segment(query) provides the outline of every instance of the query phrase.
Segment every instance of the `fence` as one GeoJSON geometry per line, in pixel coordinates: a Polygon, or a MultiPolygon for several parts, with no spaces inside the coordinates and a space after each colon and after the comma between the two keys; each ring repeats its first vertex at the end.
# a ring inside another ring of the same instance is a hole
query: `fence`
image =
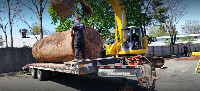
{"type": "MultiPolygon", "coordinates": [[[[23,66],[30,63],[36,63],[37,61],[33,58],[32,53],[32,49],[30,48],[0,48],[0,73],[4,73],[11,72],[21,71],[23,66]]],[[[160,56],[164,57],[165,56],[169,56],[178,54],[182,54],[184,53],[183,48],[184,45],[168,45],[166,46],[149,46],[148,49],[148,53],[145,54],[145,56],[160,56]]],[[[200,51],[200,45],[198,44],[185,44],[187,45],[189,49],[188,52],[200,51]]]]}
{"type": "Polygon", "coordinates": [[[38,62],[33,58],[32,53],[32,49],[30,48],[0,48],[0,73],[4,73],[11,72],[21,71],[23,66],[29,63],[33,63],[38,62]]]}
{"type": "Polygon", "coordinates": [[[148,53],[145,54],[145,56],[158,56],[162,57],[174,55],[179,54],[183,54],[184,52],[183,46],[186,45],[188,46],[188,52],[191,52],[200,51],[200,45],[198,44],[184,44],[182,45],[173,45],[159,46],[148,46],[148,53]]]}

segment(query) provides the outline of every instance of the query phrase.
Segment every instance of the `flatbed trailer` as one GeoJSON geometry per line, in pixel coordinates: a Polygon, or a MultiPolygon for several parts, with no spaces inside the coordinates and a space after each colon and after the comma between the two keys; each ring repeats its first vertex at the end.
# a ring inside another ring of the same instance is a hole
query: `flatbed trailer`
{"type": "Polygon", "coordinates": [[[34,63],[28,64],[21,68],[31,73],[32,78],[38,78],[40,81],[49,79],[52,76],[56,73],[58,72],[72,74],[82,75],[93,74],[103,77],[121,77],[125,78],[136,77],[140,83],[141,87],[143,87],[143,81],[149,82],[152,81],[152,86],[147,86],[147,88],[152,89],[156,88],[155,87],[155,81],[160,78],[156,77],[155,69],[155,65],[153,63],[145,62],[144,62],[140,64],[132,65],[128,65],[124,63],[124,58],[118,58],[111,57],[107,58],[99,58],[91,60],[76,62],[71,61],[62,63],[34,63]]]}

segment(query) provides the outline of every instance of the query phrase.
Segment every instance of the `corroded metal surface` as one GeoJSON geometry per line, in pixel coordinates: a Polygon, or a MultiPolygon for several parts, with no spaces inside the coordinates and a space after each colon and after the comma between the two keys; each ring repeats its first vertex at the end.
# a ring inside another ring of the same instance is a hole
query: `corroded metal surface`
{"type": "Polygon", "coordinates": [[[52,6],[57,13],[61,18],[66,17],[72,17],[70,16],[74,15],[75,8],[74,4],[75,0],[50,0],[50,2],[52,6]]]}
{"type": "MultiPolygon", "coordinates": [[[[50,2],[52,6],[57,13],[61,18],[69,18],[73,16],[71,15],[75,15],[74,12],[75,12],[75,8],[74,4],[75,0],[50,0],[50,2]]],[[[85,1],[86,0],[78,0],[80,3],[82,7],[83,13],[84,11],[85,16],[89,15],[93,15],[93,11],[91,7],[91,6],[88,5],[85,1]]]]}
{"type": "MultiPolygon", "coordinates": [[[[32,50],[33,57],[39,62],[63,62],[72,61],[74,58],[73,38],[71,35],[70,31],[63,31],[65,32],[61,32],[51,35],[40,40],[33,45],[32,50]]],[[[94,29],[90,27],[86,27],[86,28],[84,31],[85,50],[86,54],[86,58],[88,59],[92,59],[100,57],[102,49],[102,45],[103,45],[101,38],[98,32],[94,29]]],[[[81,57],[81,53],[79,55],[80,57],[78,58],[82,59],[81,57]]]]}

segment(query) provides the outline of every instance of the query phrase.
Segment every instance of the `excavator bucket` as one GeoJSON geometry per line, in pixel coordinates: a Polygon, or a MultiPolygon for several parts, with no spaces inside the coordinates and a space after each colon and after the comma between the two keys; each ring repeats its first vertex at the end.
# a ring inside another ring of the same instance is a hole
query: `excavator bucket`
{"type": "Polygon", "coordinates": [[[82,9],[84,13],[86,16],[89,15],[93,15],[93,11],[91,7],[91,6],[88,5],[85,1],[86,0],[78,0],[82,6],[82,9]]]}
{"type": "MultiPolygon", "coordinates": [[[[74,11],[75,13],[75,8],[74,4],[75,0],[50,0],[50,2],[52,6],[60,17],[63,18],[69,18],[73,16],[71,15],[75,15],[74,11]]],[[[87,4],[85,1],[86,0],[78,0],[82,6],[82,9],[85,15],[86,16],[90,14],[91,16],[93,13],[93,12],[92,8],[88,5],[87,4]]]]}
{"type": "Polygon", "coordinates": [[[52,6],[57,13],[61,18],[69,18],[73,16],[71,15],[74,15],[75,8],[74,4],[75,0],[50,0],[50,2],[52,6]]]}

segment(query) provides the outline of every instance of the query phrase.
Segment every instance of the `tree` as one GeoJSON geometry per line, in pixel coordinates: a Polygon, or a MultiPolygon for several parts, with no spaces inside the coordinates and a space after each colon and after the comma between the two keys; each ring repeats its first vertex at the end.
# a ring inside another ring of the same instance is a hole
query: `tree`
{"type": "Polygon", "coordinates": [[[28,8],[29,10],[33,11],[34,15],[35,13],[38,19],[39,19],[40,31],[40,38],[43,38],[43,34],[42,21],[42,14],[46,5],[48,1],[49,0],[32,0],[28,0],[26,3],[21,1],[22,0],[16,0],[24,6],[28,8]],[[36,10],[33,9],[31,3],[30,5],[30,1],[31,1],[34,6],[35,6],[36,10]]]}
{"type": "Polygon", "coordinates": [[[187,34],[199,34],[200,32],[200,21],[198,20],[192,20],[194,21],[190,20],[187,20],[184,25],[181,25],[182,29],[182,33],[187,34]]]}
{"type": "Polygon", "coordinates": [[[11,41],[11,47],[13,47],[13,42],[12,31],[12,26],[11,17],[10,13],[11,15],[10,10],[10,3],[9,5],[10,1],[11,0],[7,0],[8,8],[8,13],[9,21],[10,29],[11,41]]]}
{"type": "MultiPolygon", "coordinates": [[[[86,0],[87,4],[91,6],[93,10],[94,14],[93,16],[83,17],[85,16],[83,11],[81,9],[80,3],[76,1],[75,4],[75,15],[80,15],[83,19],[81,20],[85,25],[92,26],[99,32],[104,42],[107,38],[113,39],[111,38],[114,38],[114,29],[118,27],[115,27],[115,17],[114,12],[108,0],[86,0]],[[110,31],[111,30],[113,31],[110,31]]],[[[142,13],[147,8],[149,8],[143,3],[147,0],[121,0],[125,10],[126,14],[127,26],[137,26],[141,27],[144,25],[146,26],[145,22],[147,21],[149,22],[151,18],[149,18],[142,13]]],[[[49,4],[50,6],[48,10],[49,13],[52,18],[52,24],[55,24],[59,22],[57,21],[60,21],[60,25],[56,28],[56,32],[60,32],[62,31],[69,30],[74,22],[74,20],[73,18],[67,19],[62,19],[58,16],[56,12],[50,4],[49,4]]],[[[144,30],[145,32],[145,29],[144,30]]]]}
{"type": "Polygon", "coordinates": [[[128,24],[126,25],[131,26],[137,26],[141,27],[144,34],[146,34],[146,27],[154,25],[160,23],[164,22],[165,19],[168,18],[166,15],[163,14],[167,11],[167,8],[163,7],[160,7],[164,4],[159,0],[122,0],[122,2],[126,11],[127,22],[128,24]]]}
{"type": "Polygon", "coordinates": [[[2,36],[0,34],[0,46],[3,46],[3,41],[4,43],[2,36]]]}
{"type": "MultiPolygon", "coordinates": [[[[114,35],[112,31],[110,31],[115,25],[115,18],[114,13],[111,6],[109,5],[109,1],[107,0],[86,0],[88,5],[90,5],[92,8],[94,13],[95,14],[90,16],[85,17],[85,15],[83,11],[81,10],[81,6],[79,2],[77,0],[75,3],[75,15],[78,15],[82,17],[81,22],[88,26],[93,26],[100,34],[104,42],[107,38],[113,39],[114,35]]],[[[49,7],[50,6],[48,10],[49,13],[52,18],[52,24],[55,24],[59,22],[57,21],[60,21],[60,25],[56,28],[56,32],[59,32],[69,30],[74,22],[74,18],[73,17],[68,19],[61,19],[51,5],[49,3],[49,7]]]]}
{"type": "Polygon", "coordinates": [[[0,12],[2,15],[7,13],[8,15],[8,17],[4,17],[0,16],[0,22],[1,20],[0,27],[3,31],[5,35],[5,41],[6,39],[5,43],[6,41],[6,47],[8,47],[7,40],[7,30],[6,32],[9,23],[10,27],[10,31],[11,39],[11,47],[13,47],[13,43],[12,30],[12,26],[14,23],[13,24],[14,19],[18,18],[16,16],[20,14],[22,10],[20,9],[18,8],[20,8],[19,3],[14,4],[9,2],[11,1],[9,0],[6,1],[8,2],[5,1],[1,1],[0,6],[0,12]],[[9,20],[6,19],[9,18],[9,20]],[[13,6],[12,8],[10,7],[13,6]],[[11,12],[12,11],[14,12],[11,12]]]}
{"type": "MultiPolygon", "coordinates": [[[[6,27],[7,25],[4,26],[3,24],[0,24],[0,26],[3,31],[5,35],[5,38],[6,42],[5,40],[6,44],[6,47],[8,47],[7,38],[6,27]]],[[[2,20],[1,21],[2,23],[2,20]]],[[[7,24],[8,24],[8,23],[7,22],[7,24]]]]}
{"type": "Polygon", "coordinates": [[[37,25],[33,27],[31,31],[34,35],[39,35],[40,34],[39,30],[40,31],[39,25],[38,27],[37,25]]]}
{"type": "Polygon", "coordinates": [[[185,15],[188,11],[187,8],[188,6],[186,4],[182,6],[181,5],[181,4],[183,0],[163,0],[165,4],[164,3],[163,7],[168,7],[168,10],[165,14],[170,18],[166,19],[166,22],[164,23],[167,30],[170,35],[171,39],[171,45],[174,45],[176,40],[177,31],[176,30],[176,25],[181,17],[185,15]]]}
{"type": "Polygon", "coordinates": [[[156,37],[154,36],[158,37],[163,36],[168,36],[169,34],[168,35],[167,31],[164,26],[157,25],[159,26],[153,26],[149,27],[148,32],[149,30],[149,36],[152,37],[156,37]]]}

